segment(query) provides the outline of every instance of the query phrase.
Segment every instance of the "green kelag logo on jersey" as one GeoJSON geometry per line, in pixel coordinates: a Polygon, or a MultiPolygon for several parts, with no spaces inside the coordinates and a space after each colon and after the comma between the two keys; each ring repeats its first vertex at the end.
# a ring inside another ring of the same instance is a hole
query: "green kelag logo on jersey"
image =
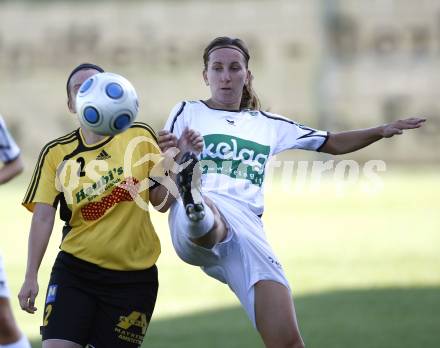
{"type": "Polygon", "coordinates": [[[247,179],[253,184],[261,186],[264,179],[264,170],[269,156],[270,150],[269,146],[264,145],[237,137],[221,134],[213,134],[204,136],[205,148],[202,154],[202,158],[203,174],[211,173],[224,174],[234,178],[247,179]]]}

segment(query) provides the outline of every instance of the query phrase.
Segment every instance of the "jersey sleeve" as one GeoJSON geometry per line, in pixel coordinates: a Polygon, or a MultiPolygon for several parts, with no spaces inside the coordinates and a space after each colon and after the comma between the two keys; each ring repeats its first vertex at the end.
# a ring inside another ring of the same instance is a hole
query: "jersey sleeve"
{"type": "Polygon", "coordinates": [[[0,115],[0,161],[6,164],[15,160],[20,154],[20,150],[19,148],[10,134],[2,117],[0,115]]]}
{"type": "Polygon", "coordinates": [[[285,117],[274,114],[264,113],[266,117],[272,119],[275,125],[276,131],[276,143],[274,147],[273,155],[288,149],[299,149],[315,151],[319,151],[327,141],[329,133],[326,131],[317,130],[297,123],[285,117]]]}
{"type": "Polygon", "coordinates": [[[53,157],[53,153],[49,146],[44,147],[39,156],[34,172],[24,199],[22,205],[32,212],[33,212],[36,203],[43,203],[51,205],[56,208],[57,204],[57,197],[60,193],[57,188],[57,166],[56,161],[53,157]]]}
{"type": "Polygon", "coordinates": [[[165,125],[164,129],[169,131],[174,134],[179,138],[183,131],[186,125],[185,123],[185,119],[183,114],[184,108],[185,110],[186,102],[184,101],[174,106],[170,113],[169,117],[165,125]]]}

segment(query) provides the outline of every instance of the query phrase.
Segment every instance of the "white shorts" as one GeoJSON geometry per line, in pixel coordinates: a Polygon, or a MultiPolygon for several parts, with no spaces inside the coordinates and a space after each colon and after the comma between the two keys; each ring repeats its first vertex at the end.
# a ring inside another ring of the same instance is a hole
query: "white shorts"
{"type": "Polygon", "coordinates": [[[9,297],[9,290],[7,285],[5,269],[4,268],[3,261],[1,255],[0,256],[0,297],[10,298],[9,297]]]}
{"type": "Polygon", "coordinates": [[[254,285],[261,280],[270,280],[279,282],[291,290],[281,266],[266,239],[261,219],[252,212],[236,202],[219,195],[210,193],[206,194],[215,204],[228,226],[228,235],[224,241],[216,245],[211,249],[201,247],[193,243],[188,237],[183,225],[179,223],[179,219],[186,218],[184,209],[181,200],[173,204],[169,217],[169,222],[172,240],[175,249],[180,258],[187,263],[201,267],[210,276],[228,285],[238,298],[254,326],[256,327],[254,285]]]}

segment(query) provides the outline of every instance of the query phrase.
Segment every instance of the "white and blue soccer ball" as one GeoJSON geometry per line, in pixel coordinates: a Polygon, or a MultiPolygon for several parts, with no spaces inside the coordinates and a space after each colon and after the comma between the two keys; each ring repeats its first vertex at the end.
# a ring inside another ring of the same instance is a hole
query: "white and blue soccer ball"
{"type": "Polygon", "coordinates": [[[76,109],[81,124],[88,129],[97,134],[102,135],[115,135],[124,131],[133,123],[137,116],[139,107],[138,97],[134,87],[127,79],[117,74],[107,72],[96,74],[83,82],[78,91],[76,98],[76,109]]]}

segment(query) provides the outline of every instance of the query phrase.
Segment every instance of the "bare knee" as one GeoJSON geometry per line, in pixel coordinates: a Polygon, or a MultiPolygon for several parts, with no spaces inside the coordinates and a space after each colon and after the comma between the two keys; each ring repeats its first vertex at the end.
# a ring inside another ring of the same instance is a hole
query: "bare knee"
{"type": "Polygon", "coordinates": [[[293,348],[305,348],[305,345],[301,337],[298,337],[300,338],[293,340],[295,341],[292,341],[291,345],[287,346],[290,348],[290,347],[293,348]]]}
{"type": "Polygon", "coordinates": [[[278,348],[305,348],[305,346],[303,342],[301,341],[286,341],[286,342],[278,344],[275,346],[273,346],[273,348],[277,347],[278,348]]]}
{"type": "Polygon", "coordinates": [[[299,341],[293,345],[292,344],[292,348],[305,348],[305,345],[303,341],[301,340],[299,341]]]}
{"type": "Polygon", "coordinates": [[[278,337],[278,340],[273,347],[282,348],[305,348],[304,342],[303,341],[301,337],[295,332],[290,332],[292,333],[287,333],[278,337]]]}
{"type": "Polygon", "coordinates": [[[284,343],[283,341],[282,347],[291,348],[305,348],[304,342],[298,330],[294,329],[295,330],[291,330],[289,333],[288,332],[284,338],[284,343]]]}

